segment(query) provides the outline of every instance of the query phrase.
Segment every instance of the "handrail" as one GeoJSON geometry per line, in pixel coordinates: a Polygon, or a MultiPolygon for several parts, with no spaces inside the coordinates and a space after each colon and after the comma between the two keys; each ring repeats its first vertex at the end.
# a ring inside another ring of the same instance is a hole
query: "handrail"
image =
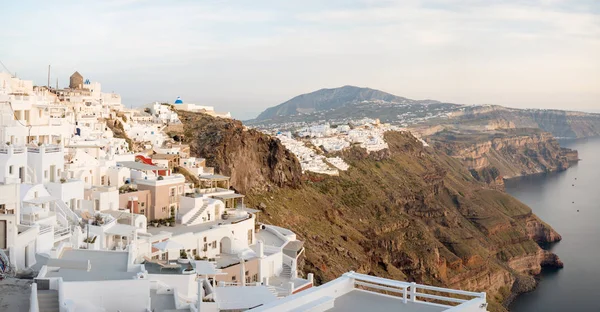
{"type": "Polygon", "coordinates": [[[475,292],[459,290],[425,285],[391,280],[353,272],[350,272],[343,275],[354,279],[354,285],[390,292],[400,293],[404,304],[408,301],[447,307],[454,307],[447,304],[434,303],[418,300],[418,298],[430,299],[434,300],[463,304],[468,303],[476,299],[481,299],[485,302],[486,294],[483,292],[475,292]],[[451,297],[443,294],[452,294],[473,297],[469,299],[464,299],[451,297]],[[428,290],[437,292],[442,294],[435,295],[419,292],[417,290],[428,290]]]}

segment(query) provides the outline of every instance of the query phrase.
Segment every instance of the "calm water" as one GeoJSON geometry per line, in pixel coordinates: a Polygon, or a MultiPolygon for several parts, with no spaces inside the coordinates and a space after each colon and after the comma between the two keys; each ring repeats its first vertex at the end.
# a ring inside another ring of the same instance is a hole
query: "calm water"
{"type": "Polygon", "coordinates": [[[566,266],[560,270],[546,270],[541,274],[539,287],[533,292],[519,296],[509,309],[516,312],[543,311],[600,311],[600,156],[600,139],[589,139],[560,143],[566,147],[577,149],[582,162],[564,172],[528,177],[507,181],[506,186],[507,192],[530,206],[539,217],[549,224],[562,235],[563,240],[547,248],[559,256],[566,266]]]}

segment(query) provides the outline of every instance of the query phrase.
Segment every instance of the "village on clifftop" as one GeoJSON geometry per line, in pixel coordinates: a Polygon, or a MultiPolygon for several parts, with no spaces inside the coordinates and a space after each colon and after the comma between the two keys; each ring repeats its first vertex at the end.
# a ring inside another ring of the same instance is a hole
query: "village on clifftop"
{"type": "MultiPolygon", "coordinates": [[[[176,110],[204,113],[220,118],[231,118],[230,113],[217,112],[214,107],[186,103],[179,97],[172,103],[154,103],[138,109],[126,109],[119,94],[102,92],[101,84],[85,78],[77,71],[72,75],[68,87],[33,86],[33,82],[0,72],[0,279],[13,279],[25,272],[33,272],[34,281],[31,287],[29,311],[338,311],[487,311],[486,293],[462,291],[376,277],[351,271],[322,285],[315,285],[312,272],[300,272],[298,264],[305,251],[303,242],[289,229],[259,222],[260,211],[244,205],[244,195],[233,191],[229,178],[209,167],[201,155],[192,155],[188,146],[169,137],[164,129],[181,123],[176,110]],[[180,170],[186,170],[200,182],[196,185],[180,174],[180,170]]],[[[387,148],[382,133],[399,129],[375,120],[363,120],[352,126],[315,125],[292,132],[270,132],[298,157],[304,171],[336,175],[350,167],[339,157],[324,157],[316,148],[338,152],[356,143],[371,152],[387,148]]]]}

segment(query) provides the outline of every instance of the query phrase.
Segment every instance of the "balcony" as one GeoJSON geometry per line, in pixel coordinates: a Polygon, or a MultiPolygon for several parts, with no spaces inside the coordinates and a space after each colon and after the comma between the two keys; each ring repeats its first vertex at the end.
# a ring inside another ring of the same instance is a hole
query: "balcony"
{"type": "Polygon", "coordinates": [[[27,147],[28,154],[29,153],[35,153],[42,154],[53,153],[57,153],[62,151],[62,146],[58,145],[50,144],[46,145],[42,145],[37,147],[27,147]]]}
{"type": "Polygon", "coordinates": [[[6,145],[1,147],[0,148],[0,154],[20,154],[24,153],[25,149],[25,147],[23,146],[18,146],[6,145]]]}

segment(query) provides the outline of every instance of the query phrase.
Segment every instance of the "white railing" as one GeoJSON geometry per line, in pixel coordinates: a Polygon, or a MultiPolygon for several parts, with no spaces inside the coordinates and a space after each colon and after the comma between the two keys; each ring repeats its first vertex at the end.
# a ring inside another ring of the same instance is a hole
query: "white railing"
{"type": "Polygon", "coordinates": [[[24,152],[25,151],[25,147],[23,146],[3,146],[1,147],[0,148],[0,153],[3,154],[20,154],[24,152]]]}
{"type": "Polygon", "coordinates": [[[44,145],[37,147],[28,147],[27,150],[30,153],[54,153],[59,152],[61,151],[61,147],[57,145],[51,145],[43,146],[44,145]]]}
{"type": "Polygon", "coordinates": [[[59,210],[64,214],[66,218],[72,222],[72,223],[77,224],[80,222],[80,217],[75,213],[67,206],[63,202],[59,200],[60,201],[57,201],[55,206],[55,210],[59,210]]]}
{"type": "MultiPolygon", "coordinates": [[[[241,283],[239,282],[230,282],[220,281],[218,284],[219,287],[230,287],[241,286],[241,283]]],[[[251,282],[249,283],[245,283],[245,286],[260,286],[263,284],[259,282],[251,282]]]]}
{"type": "Polygon", "coordinates": [[[68,227],[55,229],[54,234],[55,240],[58,239],[59,239],[71,234],[71,228],[70,226],[66,226],[68,227]]]}
{"type": "Polygon", "coordinates": [[[39,235],[44,234],[52,232],[53,227],[50,225],[41,224],[39,230],[39,235]]]}
{"type": "Polygon", "coordinates": [[[405,282],[391,280],[353,272],[345,273],[344,276],[354,279],[354,287],[360,286],[361,288],[374,289],[398,294],[402,299],[404,303],[410,302],[426,304],[449,308],[456,307],[448,304],[435,303],[418,299],[435,300],[439,302],[453,303],[457,303],[462,306],[462,304],[469,303],[473,300],[480,303],[485,303],[486,294],[483,292],[474,292],[437,287],[405,282]],[[457,295],[471,298],[464,299],[452,297],[457,295]],[[437,295],[422,292],[429,291],[437,293],[437,295]]]}

